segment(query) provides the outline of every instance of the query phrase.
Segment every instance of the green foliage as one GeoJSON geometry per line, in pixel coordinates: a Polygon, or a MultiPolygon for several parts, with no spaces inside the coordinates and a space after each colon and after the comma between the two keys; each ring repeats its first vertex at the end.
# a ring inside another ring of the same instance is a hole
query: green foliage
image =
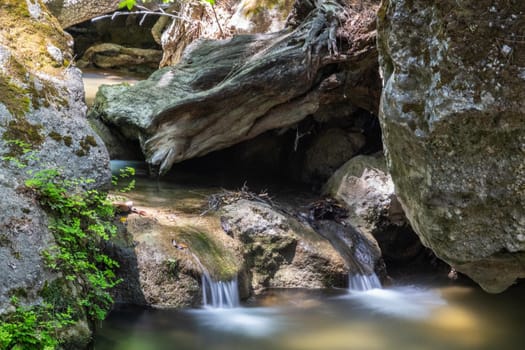
{"type": "MultiPolygon", "coordinates": [[[[119,9],[128,8],[126,9],[131,10],[137,5],[138,1],[136,0],[121,0],[119,4],[119,9]]],[[[201,0],[211,5],[215,5],[216,0],[201,0]]],[[[169,3],[174,2],[174,0],[162,0],[163,3],[169,3]]],[[[139,2],[145,3],[150,2],[153,0],[143,0],[139,2]]]]}
{"type": "Polygon", "coordinates": [[[16,308],[15,312],[5,315],[0,325],[0,349],[27,350],[51,350],[56,349],[60,342],[59,332],[66,326],[74,323],[71,317],[71,309],[57,313],[50,304],[45,304],[41,306],[30,308],[20,306],[17,297],[12,297],[11,302],[16,308]]]}
{"type": "Polygon", "coordinates": [[[32,178],[26,181],[26,186],[32,189],[37,193],[39,201],[50,213],[52,217],[50,227],[55,237],[56,245],[43,253],[47,266],[62,273],[66,280],[76,281],[80,286],[78,307],[84,308],[91,320],[103,320],[114,302],[108,291],[121,281],[115,277],[114,269],[119,265],[101,251],[102,243],[110,238],[116,231],[116,227],[113,223],[114,213],[114,208],[106,198],[106,194],[102,194],[95,190],[84,190],[83,185],[92,181],[83,179],[74,181],[62,179],[60,172],[54,169],[38,171],[32,178]]]}
{"type": "Polygon", "coordinates": [[[28,143],[21,140],[15,139],[17,140],[5,140],[6,145],[10,148],[10,152],[1,157],[0,159],[13,165],[19,168],[25,168],[30,160],[34,160],[35,158],[34,153],[32,149],[32,145],[28,143]]]}
{"type": "MultiPolygon", "coordinates": [[[[137,5],[137,0],[121,0],[119,4],[119,9],[126,8],[129,10],[130,10],[137,5]]],[[[167,3],[174,2],[174,0],[162,0],[163,3],[167,3]]],[[[145,3],[150,2],[152,1],[150,0],[143,0],[139,2],[145,3]]],[[[209,2],[209,0],[205,0],[208,2],[209,2]]],[[[214,0],[211,1],[215,2],[214,0]]]]}
{"type": "Polygon", "coordinates": [[[112,184],[117,191],[122,192],[128,192],[132,190],[135,186],[135,181],[134,177],[136,172],[134,168],[128,166],[122,169],[119,169],[119,176],[112,176],[112,184]],[[123,180],[128,182],[123,185],[123,180]]]}

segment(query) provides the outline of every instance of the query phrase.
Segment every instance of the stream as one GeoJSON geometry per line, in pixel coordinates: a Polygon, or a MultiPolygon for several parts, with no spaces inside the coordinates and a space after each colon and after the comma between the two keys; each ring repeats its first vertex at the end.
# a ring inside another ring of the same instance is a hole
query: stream
{"type": "MultiPolygon", "coordinates": [[[[454,284],[447,279],[421,275],[403,279],[384,289],[373,289],[366,291],[352,291],[344,289],[319,290],[285,289],[270,290],[233,308],[157,309],[125,305],[117,306],[96,332],[93,347],[97,350],[268,350],[299,350],[342,349],[371,350],[402,349],[406,350],[461,349],[520,349],[525,341],[525,314],[523,310],[523,286],[514,288],[500,295],[489,295],[475,286],[454,284]]],[[[196,209],[203,200],[203,196],[219,189],[224,183],[201,179],[190,174],[180,173],[177,182],[158,181],[138,176],[136,188],[129,195],[138,206],[151,211],[175,203],[179,208],[196,209]]]]}
{"type": "MultiPolygon", "coordinates": [[[[490,295],[471,285],[462,285],[432,276],[412,276],[383,289],[372,289],[365,291],[353,291],[345,289],[316,290],[282,289],[269,290],[232,308],[158,309],[125,305],[118,305],[96,331],[93,346],[95,350],[319,350],[336,350],[341,349],[372,350],[401,349],[405,350],[506,349],[521,349],[525,341],[525,304],[523,297],[525,289],[522,285],[499,295],[490,295]]],[[[225,183],[222,174],[187,174],[179,171],[170,182],[138,177],[136,188],[128,195],[137,206],[160,207],[171,205],[187,209],[200,208],[204,197],[222,187],[234,189],[242,187],[244,179],[225,183]]],[[[91,73],[86,79],[93,79],[92,87],[99,83],[96,73],[91,73]]],[[[112,162],[115,169],[130,164],[125,162],[112,162]]],[[[140,163],[135,163],[139,171],[145,172],[140,163]]],[[[283,184],[281,190],[290,188],[283,184]]]]}
{"type": "Polygon", "coordinates": [[[406,350],[439,349],[521,349],[525,338],[524,330],[525,320],[522,297],[524,290],[515,289],[500,295],[489,295],[473,287],[458,287],[448,286],[434,287],[411,285],[353,293],[342,290],[315,291],[309,290],[271,290],[242,307],[230,309],[203,309],[169,310],[123,307],[112,312],[97,333],[94,346],[95,350],[188,350],[192,349],[227,350],[238,349],[263,350],[352,349],[365,350],[402,349],[406,350]]]}

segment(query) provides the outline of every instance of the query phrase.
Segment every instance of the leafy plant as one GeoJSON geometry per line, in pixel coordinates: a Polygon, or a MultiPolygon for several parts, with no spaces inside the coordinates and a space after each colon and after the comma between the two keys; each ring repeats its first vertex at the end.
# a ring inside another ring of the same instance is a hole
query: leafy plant
{"type": "Polygon", "coordinates": [[[0,349],[21,349],[50,350],[55,349],[60,343],[58,332],[66,326],[74,323],[71,317],[72,311],[69,309],[64,312],[56,313],[50,304],[45,304],[41,306],[30,308],[20,306],[17,298],[13,297],[10,302],[16,307],[16,311],[5,316],[2,323],[0,323],[0,349]]]}
{"type": "Polygon", "coordinates": [[[38,171],[32,178],[26,181],[26,186],[35,191],[41,204],[47,209],[51,215],[50,229],[53,233],[57,244],[43,253],[47,266],[62,273],[66,280],[77,282],[80,286],[78,306],[84,308],[91,320],[103,320],[114,302],[108,291],[121,281],[115,277],[114,269],[118,267],[118,263],[103,253],[101,247],[102,243],[116,233],[116,227],[113,223],[114,209],[110,202],[106,199],[106,195],[94,190],[86,190],[82,188],[89,180],[82,180],[70,181],[62,179],[60,172],[54,169],[38,171]]]}
{"type": "Polygon", "coordinates": [[[135,187],[135,181],[134,177],[136,173],[135,169],[128,166],[119,170],[119,176],[112,176],[112,183],[114,188],[120,192],[128,192],[135,187]],[[122,184],[123,180],[127,181],[127,184],[125,185],[122,184]]]}

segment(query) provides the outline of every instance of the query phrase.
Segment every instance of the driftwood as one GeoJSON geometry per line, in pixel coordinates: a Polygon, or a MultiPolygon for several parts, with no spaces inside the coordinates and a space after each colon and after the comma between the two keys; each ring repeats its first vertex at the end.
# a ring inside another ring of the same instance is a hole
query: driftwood
{"type": "Polygon", "coordinates": [[[209,153],[254,137],[268,130],[289,127],[315,112],[322,106],[343,103],[377,113],[380,90],[375,43],[375,13],[378,1],[366,2],[361,11],[343,1],[327,0],[317,2],[316,6],[297,27],[275,33],[262,35],[244,35],[221,41],[199,41],[190,45],[178,65],[161,69],[148,79],[133,86],[102,87],[90,116],[101,119],[110,127],[129,139],[139,140],[147,162],[162,174],[169,170],[174,163],[209,153]]]}

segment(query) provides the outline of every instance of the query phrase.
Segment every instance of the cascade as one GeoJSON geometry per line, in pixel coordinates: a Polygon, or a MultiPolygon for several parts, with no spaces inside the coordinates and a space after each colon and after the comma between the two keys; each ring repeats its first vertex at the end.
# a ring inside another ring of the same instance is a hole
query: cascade
{"type": "Polygon", "coordinates": [[[202,279],[202,285],[203,303],[205,307],[218,308],[233,308],[238,307],[240,303],[239,300],[238,286],[237,277],[229,281],[217,281],[213,280],[206,270],[203,270],[202,279]]]}
{"type": "Polygon", "coordinates": [[[373,289],[382,289],[381,283],[377,275],[373,271],[370,275],[360,274],[349,275],[349,289],[352,291],[365,291],[373,289]]]}
{"type": "Polygon", "coordinates": [[[203,306],[210,308],[235,308],[240,306],[240,299],[238,291],[238,281],[236,275],[231,281],[217,281],[213,279],[207,269],[200,261],[196,255],[192,253],[194,259],[202,270],[202,284],[203,306]]]}

